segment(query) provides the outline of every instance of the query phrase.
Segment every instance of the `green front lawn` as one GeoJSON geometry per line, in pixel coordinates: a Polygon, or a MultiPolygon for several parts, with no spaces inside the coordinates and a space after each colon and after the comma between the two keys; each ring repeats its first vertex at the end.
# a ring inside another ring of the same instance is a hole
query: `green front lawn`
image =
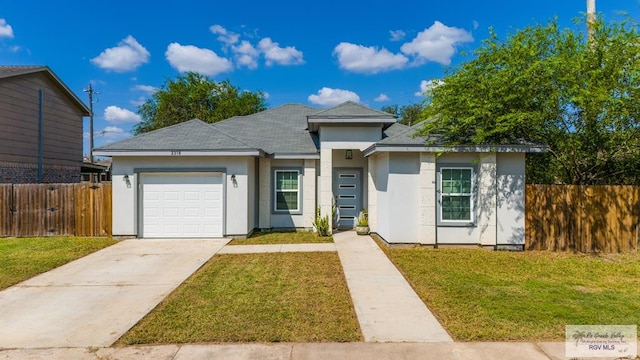
{"type": "Polygon", "coordinates": [[[118,341],[118,345],[171,343],[234,342],[339,342],[362,341],[361,334],[337,253],[318,252],[314,253],[284,253],[217,255],[161,303],[118,341]]]}
{"type": "Polygon", "coordinates": [[[293,232],[279,232],[257,233],[246,239],[236,239],[231,241],[228,245],[253,245],[276,244],[292,244],[315,243],[329,243],[333,242],[333,237],[320,237],[316,233],[308,231],[300,231],[296,232],[292,231],[293,232]]]}
{"type": "Polygon", "coordinates": [[[116,243],[113,239],[105,238],[56,237],[55,237],[44,237],[40,238],[0,238],[0,290],[47,271],[116,243]]]}
{"type": "Polygon", "coordinates": [[[383,249],[404,275],[419,295],[456,341],[565,341],[565,325],[605,324],[610,325],[624,324],[633,325],[640,324],[640,253],[599,256],[579,254],[544,252],[493,252],[477,249],[463,249],[389,248],[381,243],[383,249]]]}

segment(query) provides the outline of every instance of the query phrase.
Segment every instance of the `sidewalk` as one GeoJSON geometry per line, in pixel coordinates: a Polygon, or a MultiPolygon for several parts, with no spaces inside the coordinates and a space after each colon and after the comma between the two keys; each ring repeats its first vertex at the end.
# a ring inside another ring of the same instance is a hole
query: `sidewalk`
{"type": "Polygon", "coordinates": [[[224,246],[227,240],[165,243],[161,240],[135,240],[118,244],[105,253],[98,252],[48,273],[43,274],[0,293],[0,359],[165,359],[169,360],[194,359],[271,359],[275,360],[356,359],[436,359],[440,360],[487,359],[557,360],[564,359],[565,343],[482,342],[454,343],[395,267],[369,236],[358,236],[353,232],[334,233],[335,244],[253,245],[224,246]],[[107,347],[174,288],[215,253],[281,252],[298,251],[337,251],[340,258],[359,322],[366,342],[350,343],[196,344],[118,347],[107,347]],[[88,309],[80,303],[69,306],[65,293],[87,294],[94,292],[97,297],[108,287],[116,289],[117,300],[110,298],[88,309]],[[94,332],[89,331],[90,343],[79,342],[77,336],[91,328],[93,323],[94,332]],[[11,300],[6,294],[23,291],[23,297],[11,300]],[[153,294],[153,300],[145,304],[135,299],[153,294]],[[79,312],[87,316],[74,319],[66,318],[73,312],[79,312]],[[103,326],[96,334],[94,321],[102,321],[103,326]],[[40,308],[52,313],[44,316],[33,310],[40,308]],[[51,290],[62,291],[62,295],[51,296],[51,290]],[[166,279],[168,269],[172,269],[170,279],[166,279]],[[131,292],[144,291],[134,297],[131,292]]]}
{"type": "Polygon", "coordinates": [[[222,344],[200,345],[171,345],[92,349],[88,348],[23,349],[13,350],[0,350],[0,359],[32,360],[45,359],[89,359],[93,360],[108,359],[135,360],[139,359],[194,360],[216,359],[233,360],[259,359],[280,360],[322,360],[326,359],[359,360],[363,359],[390,360],[416,359],[425,360],[464,360],[468,359],[479,360],[552,360],[564,359],[564,343],[323,343],[293,344],[279,343],[277,344],[222,344]]]}
{"type": "Polygon", "coordinates": [[[334,233],[334,239],[343,268],[356,313],[365,341],[370,342],[453,342],[451,338],[396,268],[370,236],[359,236],[353,231],[334,233]]]}

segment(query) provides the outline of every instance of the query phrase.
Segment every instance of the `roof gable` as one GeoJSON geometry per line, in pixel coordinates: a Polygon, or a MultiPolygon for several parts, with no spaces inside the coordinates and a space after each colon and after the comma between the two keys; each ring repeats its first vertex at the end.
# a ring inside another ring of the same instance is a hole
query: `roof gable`
{"type": "Polygon", "coordinates": [[[82,112],[84,116],[90,116],[90,109],[78,98],[74,92],[70,90],[54,72],[47,66],[0,66],[0,81],[5,78],[13,77],[41,72],[44,72],[53,82],[57,86],[63,91],[82,112]]]}
{"type": "Polygon", "coordinates": [[[350,101],[346,102],[331,108],[317,112],[306,117],[310,132],[317,132],[321,125],[336,125],[341,126],[345,125],[356,126],[370,126],[387,127],[395,123],[396,119],[394,115],[381,111],[372,109],[362,105],[350,101]]]}
{"type": "Polygon", "coordinates": [[[257,150],[253,147],[198,119],[188,121],[146,133],[127,139],[97,148],[96,151],[191,151],[224,151],[257,150]]]}
{"type": "Polygon", "coordinates": [[[322,110],[307,117],[311,119],[320,118],[359,118],[363,117],[368,118],[376,118],[391,119],[395,122],[395,116],[389,113],[369,108],[351,101],[347,101],[343,103],[328,109],[322,110]]]}
{"type": "Polygon", "coordinates": [[[306,121],[306,117],[310,114],[317,112],[316,108],[298,104],[287,104],[251,115],[234,117],[214,124],[214,129],[219,129],[257,148],[263,149],[267,154],[314,154],[318,153],[317,135],[309,133],[306,121]]]}

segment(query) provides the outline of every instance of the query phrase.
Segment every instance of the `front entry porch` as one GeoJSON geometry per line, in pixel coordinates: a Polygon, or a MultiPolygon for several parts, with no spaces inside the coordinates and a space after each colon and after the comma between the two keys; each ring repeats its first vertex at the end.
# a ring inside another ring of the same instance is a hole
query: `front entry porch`
{"type": "Polygon", "coordinates": [[[361,211],[367,209],[367,184],[366,180],[368,168],[367,160],[359,149],[321,149],[319,185],[319,203],[322,216],[326,215],[333,216],[333,227],[337,229],[353,229],[356,225],[358,216],[361,211]]]}

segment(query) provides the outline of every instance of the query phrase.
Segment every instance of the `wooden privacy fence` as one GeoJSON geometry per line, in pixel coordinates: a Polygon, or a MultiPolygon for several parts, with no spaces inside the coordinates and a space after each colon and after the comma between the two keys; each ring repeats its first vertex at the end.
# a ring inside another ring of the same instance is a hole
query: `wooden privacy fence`
{"type": "Polygon", "coordinates": [[[526,185],[526,214],[525,226],[526,248],[532,250],[572,251],[585,252],[616,252],[637,250],[638,244],[639,200],[639,188],[634,186],[620,186],[616,185],[598,186],[564,185],[526,185]]]}
{"type": "Polygon", "coordinates": [[[92,184],[88,183],[76,184],[0,184],[0,236],[28,237],[33,236],[110,236],[112,227],[111,221],[112,207],[111,193],[113,186],[109,183],[92,184]]]}

